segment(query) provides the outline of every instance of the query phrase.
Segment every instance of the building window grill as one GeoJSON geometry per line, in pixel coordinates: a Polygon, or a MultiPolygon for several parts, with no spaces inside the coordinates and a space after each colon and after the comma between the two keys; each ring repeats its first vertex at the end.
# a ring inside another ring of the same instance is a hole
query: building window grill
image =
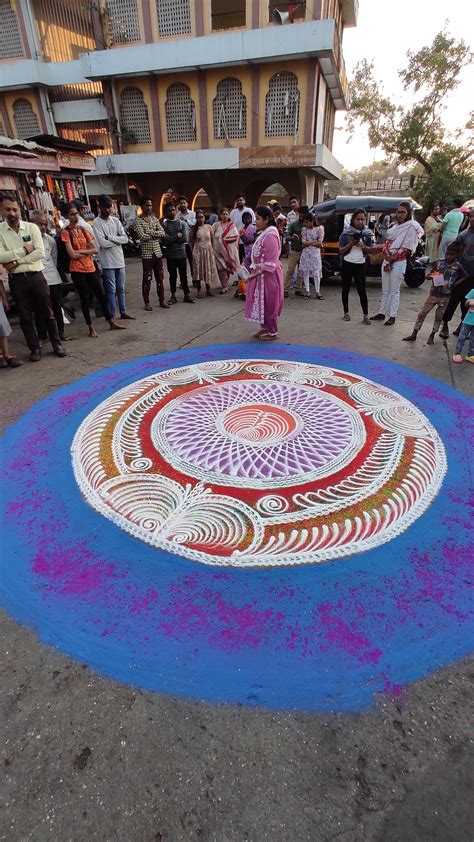
{"type": "Polygon", "coordinates": [[[3,122],[0,116],[0,135],[2,136],[6,136],[6,134],[3,122]]]}
{"type": "Polygon", "coordinates": [[[38,119],[29,100],[22,98],[18,98],[13,104],[13,113],[17,136],[21,139],[40,134],[40,129],[38,119]]]}
{"type": "Polygon", "coordinates": [[[174,83],[168,88],[165,106],[168,142],[178,142],[195,141],[197,137],[196,130],[196,115],[195,104],[191,97],[190,88],[185,83],[174,83]]]}
{"type": "Polygon", "coordinates": [[[0,42],[0,59],[4,59],[22,57],[24,53],[17,17],[12,5],[11,0],[0,0],[0,31],[1,35],[0,42]]]}
{"type": "Polygon", "coordinates": [[[158,30],[161,37],[177,36],[191,33],[191,23],[190,4],[189,0],[156,0],[156,5],[158,21],[158,30]]]}
{"type": "Polygon", "coordinates": [[[213,101],[213,122],[215,139],[234,139],[247,138],[247,119],[246,98],[242,92],[242,85],[239,79],[229,77],[218,83],[216,96],[213,101]]]}
{"type": "Polygon", "coordinates": [[[151,136],[148,112],[147,106],[144,100],[142,91],[135,87],[128,87],[123,90],[121,97],[120,116],[121,129],[124,145],[134,145],[151,143],[151,136]]]}
{"type": "Polygon", "coordinates": [[[117,44],[122,44],[140,41],[141,37],[140,30],[140,24],[137,0],[107,0],[107,7],[109,19],[109,27],[112,43],[117,44]]]}
{"type": "Polygon", "coordinates": [[[283,71],[272,76],[269,83],[269,88],[266,97],[265,122],[265,137],[282,137],[291,136],[296,137],[298,131],[299,121],[300,94],[298,88],[298,80],[295,74],[288,71],[283,71]]]}

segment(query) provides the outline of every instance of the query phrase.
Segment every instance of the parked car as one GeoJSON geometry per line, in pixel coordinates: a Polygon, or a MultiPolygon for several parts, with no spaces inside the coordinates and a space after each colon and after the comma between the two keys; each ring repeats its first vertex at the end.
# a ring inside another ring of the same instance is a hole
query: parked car
{"type": "MultiPolygon", "coordinates": [[[[363,208],[367,214],[369,227],[373,228],[377,217],[382,213],[394,213],[401,201],[409,202],[413,210],[421,210],[421,206],[411,198],[375,196],[362,196],[341,196],[316,204],[311,208],[311,212],[318,216],[325,229],[324,245],[322,250],[323,280],[326,281],[340,270],[340,257],[338,249],[339,238],[344,228],[344,219],[346,215],[352,213],[359,208],[363,208]]],[[[422,259],[423,249],[421,243],[419,248],[408,264],[405,276],[405,283],[411,287],[421,286],[425,279],[425,263],[422,259]]],[[[381,275],[381,266],[368,264],[367,275],[376,277],[381,275]]]]}

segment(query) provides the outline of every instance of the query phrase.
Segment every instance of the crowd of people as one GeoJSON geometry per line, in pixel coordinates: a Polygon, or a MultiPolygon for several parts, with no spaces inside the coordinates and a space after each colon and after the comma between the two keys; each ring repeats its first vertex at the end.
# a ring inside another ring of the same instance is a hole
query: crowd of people
{"type": "MultiPolygon", "coordinates": [[[[190,210],[185,196],[165,202],[162,219],[155,214],[151,196],[143,196],[140,202],[141,210],[134,223],[134,235],[139,243],[142,268],[142,294],[144,310],[152,311],[151,288],[154,277],[159,307],[166,309],[177,303],[178,279],[184,303],[193,304],[201,295],[228,294],[235,274],[237,278],[234,297],[245,300],[245,317],[259,325],[256,337],[265,342],[276,340],[283,300],[294,289],[294,295],[309,298],[313,284],[316,299],[323,300],[320,290],[325,229],[319,220],[295,196],[289,197],[290,209],[286,217],[277,201],[253,209],[247,206],[244,194],[237,195],[233,206],[208,215],[202,209],[190,210]],[[169,278],[169,296],[165,294],[164,275],[165,263],[169,278]],[[281,255],[289,257],[284,278],[281,255]]],[[[133,319],[126,307],[124,246],[130,239],[119,218],[112,214],[113,201],[105,194],[98,198],[98,214],[91,225],[82,217],[80,201],[62,205],[59,223],[52,230],[50,217],[37,210],[29,221],[23,220],[15,195],[4,195],[1,204],[3,220],[0,224],[0,271],[8,281],[32,363],[41,359],[41,344],[49,336],[55,355],[66,356],[63,283],[69,273],[91,338],[98,336],[91,319],[91,307],[96,306],[112,330],[124,330],[123,320],[133,319]]],[[[410,203],[401,200],[394,219],[382,214],[372,232],[364,209],[357,209],[347,221],[339,238],[343,320],[350,321],[349,298],[353,281],[359,298],[363,324],[382,321],[387,327],[394,324],[398,313],[401,284],[410,258],[416,251],[420,238],[424,234],[431,290],[406,341],[415,341],[427,314],[435,308],[435,321],[428,341],[431,345],[439,328],[441,338],[449,337],[449,322],[460,305],[464,322],[454,332],[458,338],[454,360],[462,363],[461,346],[469,339],[468,361],[474,361],[474,210],[469,215],[469,225],[460,233],[465,217],[459,209],[463,202],[455,199],[452,210],[441,219],[439,207],[434,207],[426,219],[424,231],[413,217],[410,203]],[[381,263],[382,291],[378,312],[369,317],[366,284],[367,260],[381,263]]],[[[4,285],[0,281],[0,335],[2,346],[1,366],[17,367],[22,361],[9,354],[8,339],[11,330],[6,314],[9,304],[4,285]]]]}

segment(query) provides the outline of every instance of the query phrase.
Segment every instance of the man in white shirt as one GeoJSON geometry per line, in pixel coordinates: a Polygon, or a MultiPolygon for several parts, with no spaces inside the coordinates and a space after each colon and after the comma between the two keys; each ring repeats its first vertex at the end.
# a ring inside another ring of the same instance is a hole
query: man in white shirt
{"type": "Polygon", "coordinates": [[[98,198],[99,216],[94,219],[93,226],[94,237],[99,248],[99,257],[108,300],[108,306],[111,317],[115,319],[116,297],[118,298],[120,314],[120,319],[134,319],[135,317],[129,315],[126,310],[125,289],[125,260],[122,246],[128,242],[128,237],[119,219],[111,215],[112,201],[109,196],[103,194],[98,198]]]}
{"type": "Polygon", "coordinates": [[[299,200],[297,196],[290,196],[289,201],[290,209],[287,216],[288,225],[294,221],[299,220],[299,200]]]}
{"type": "Polygon", "coordinates": [[[187,227],[186,255],[190,268],[192,277],[192,251],[189,242],[189,238],[190,228],[196,224],[196,213],[188,208],[188,202],[186,196],[179,196],[176,209],[177,210],[176,219],[181,219],[186,223],[187,227]]]}
{"type": "MultiPolygon", "coordinates": [[[[42,236],[45,254],[43,262],[43,274],[47,282],[54,316],[58,327],[59,336],[62,342],[70,338],[65,336],[64,329],[63,306],[62,281],[57,268],[57,257],[58,253],[56,240],[47,232],[49,220],[46,213],[37,210],[32,213],[32,222],[36,224],[40,230],[42,236]]],[[[44,336],[45,331],[42,325],[38,323],[38,318],[36,318],[37,328],[40,336],[44,336]]]]}
{"type": "MultiPolygon", "coordinates": [[[[255,223],[255,213],[250,207],[246,206],[246,199],[245,194],[241,193],[236,196],[234,209],[231,211],[230,216],[231,220],[235,225],[239,232],[243,227],[242,217],[244,212],[250,213],[252,218],[252,224],[255,223]]],[[[243,262],[245,255],[245,250],[243,241],[240,238],[239,243],[239,258],[241,263],[243,262]]]]}

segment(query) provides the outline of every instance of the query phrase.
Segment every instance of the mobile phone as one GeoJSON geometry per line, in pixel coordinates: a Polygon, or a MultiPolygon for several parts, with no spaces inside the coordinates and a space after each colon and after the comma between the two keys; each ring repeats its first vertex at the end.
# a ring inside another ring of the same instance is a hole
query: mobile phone
{"type": "Polygon", "coordinates": [[[351,235],[353,240],[360,241],[362,235],[359,233],[352,233],[352,235],[351,235]]]}
{"type": "Polygon", "coordinates": [[[22,236],[22,241],[25,242],[31,242],[31,236],[29,235],[25,235],[27,236],[22,236]]]}

